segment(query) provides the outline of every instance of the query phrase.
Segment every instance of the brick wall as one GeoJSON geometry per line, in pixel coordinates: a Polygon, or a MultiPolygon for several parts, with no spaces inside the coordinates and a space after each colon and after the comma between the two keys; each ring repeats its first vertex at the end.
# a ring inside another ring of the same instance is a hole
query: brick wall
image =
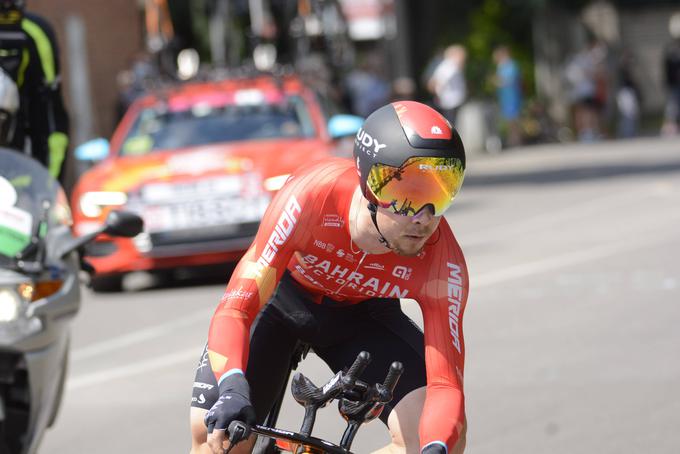
{"type": "MultiPolygon", "coordinates": [[[[87,58],[89,68],[90,88],[94,118],[92,120],[93,132],[95,136],[109,137],[115,125],[115,104],[117,91],[116,78],[119,71],[129,66],[132,59],[143,47],[142,28],[142,13],[138,0],[27,0],[27,10],[41,15],[51,22],[56,31],[60,46],[64,96],[67,107],[72,107],[71,89],[68,83],[70,67],[70,58],[65,27],[69,16],[75,15],[81,17],[85,27],[87,58]]],[[[78,120],[72,116],[72,122],[78,120]]]]}

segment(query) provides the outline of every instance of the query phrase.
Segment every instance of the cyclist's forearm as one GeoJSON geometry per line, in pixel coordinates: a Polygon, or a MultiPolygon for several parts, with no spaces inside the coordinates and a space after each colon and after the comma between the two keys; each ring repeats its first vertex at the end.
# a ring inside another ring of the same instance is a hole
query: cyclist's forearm
{"type": "Polygon", "coordinates": [[[440,384],[427,386],[427,395],[420,422],[419,432],[421,444],[421,448],[431,443],[437,442],[446,444],[449,453],[453,452],[459,441],[464,435],[466,425],[465,420],[464,397],[461,390],[453,386],[440,384]]]}

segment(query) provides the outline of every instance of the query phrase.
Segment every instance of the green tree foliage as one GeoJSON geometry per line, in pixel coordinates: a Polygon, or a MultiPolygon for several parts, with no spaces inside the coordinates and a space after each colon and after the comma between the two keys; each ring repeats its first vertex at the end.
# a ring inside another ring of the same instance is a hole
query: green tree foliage
{"type": "Polygon", "coordinates": [[[462,41],[468,52],[468,58],[466,66],[466,72],[470,96],[493,96],[495,91],[492,81],[492,77],[495,73],[495,64],[493,60],[493,50],[500,45],[505,45],[510,48],[514,59],[518,62],[521,70],[524,90],[527,97],[533,95],[534,87],[533,57],[531,32],[532,22],[532,11],[535,6],[530,2],[514,2],[499,0],[484,0],[469,15],[469,31],[462,41]]]}

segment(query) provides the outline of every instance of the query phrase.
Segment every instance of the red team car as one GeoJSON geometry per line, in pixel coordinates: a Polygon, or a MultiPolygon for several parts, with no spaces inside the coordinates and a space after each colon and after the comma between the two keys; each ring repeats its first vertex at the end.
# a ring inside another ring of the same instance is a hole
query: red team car
{"type": "Polygon", "coordinates": [[[144,97],[132,105],[113,134],[106,159],[82,175],[72,194],[72,204],[75,232],[80,235],[99,226],[110,209],[125,209],[139,213],[145,220],[145,232],[134,238],[102,238],[88,247],[86,254],[96,270],[95,289],[118,289],[125,272],[203,265],[237,261],[252,241],[262,216],[272,197],[294,170],[302,164],[339,153],[338,138],[355,134],[361,119],[344,115],[332,115],[327,101],[292,76],[282,77],[260,76],[248,78],[187,84],[170,88],[144,97]]]}

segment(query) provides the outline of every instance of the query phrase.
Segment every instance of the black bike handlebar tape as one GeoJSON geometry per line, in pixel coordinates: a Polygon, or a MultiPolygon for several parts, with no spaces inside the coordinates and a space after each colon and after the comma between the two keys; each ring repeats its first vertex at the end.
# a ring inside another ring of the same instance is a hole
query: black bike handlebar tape
{"type": "Polygon", "coordinates": [[[388,372],[383,384],[388,389],[393,392],[400,377],[403,372],[403,363],[396,361],[391,364],[388,372]]]}
{"type": "Polygon", "coordinates": [[[370,362],[371,358],[369,352],[363,351],[359,353],[356,359],[347,372],[344,376],[343,383],[347,385],[353,386],[356,380],[363,372],[370,362]]]}

